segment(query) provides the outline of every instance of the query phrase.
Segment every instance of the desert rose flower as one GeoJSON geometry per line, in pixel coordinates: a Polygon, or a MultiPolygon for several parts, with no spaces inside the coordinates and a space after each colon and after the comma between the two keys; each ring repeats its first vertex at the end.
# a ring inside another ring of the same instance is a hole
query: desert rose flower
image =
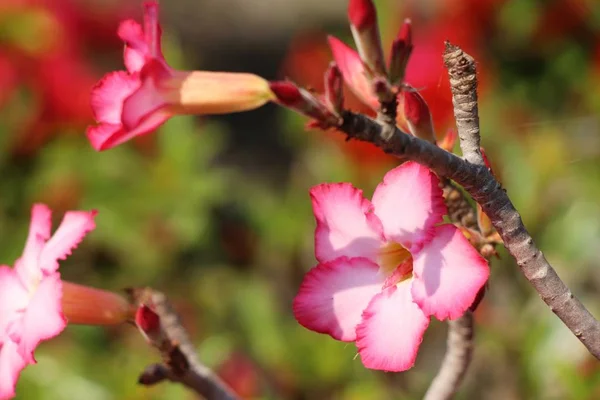
{"type": "Polygon", "coordinates": [[[121,323],[129,316],[129,304],[121,297],[113,293],[62,282],[58,271],[59,261],[65,259],[84,237],[89,232],[95,228],[94,218],[97,212],[71,211],[66,213],[58,229],[51,236],[51,210],[43,204],[37,204],[33,206],[29,233],[22,256],[15,263],[14,269],[8,266],[0,266],[0,400],[14,397],[16,382],[20,373],[25,366],[35,363],[33,352],[40,342],[56,336],[65,328],[67,322],[104,324],[121,323]]]}
{"type": "Polygon", "coordinates": [[[432,315],[441,320],[459,318],[472,304],[479,290],[488,281],[489,266],[454,225],[441,223],[446,209],[437,177],[425,167],[413,162],[408,162],[387,173],[382,182],[375,190],[372,201],[365,199],[360,190],[347,183],[323,184],[312,188],[311,194],[317,225],[315,233],[315,252],[319,264],[307,273],[292,306],[298,322],[312,331],[328,334],[338,340],[356,343],[363,364],[369,368],[388,371],[405,371],[413,366],[424,333],[432,315]]]}
{"type": "Polygon", "coordinates": [[[216,114],[237,112],[257,108],[273,98],[267,81],[256,75],[245,73],[237,73],[198,71],[178,71],[169,66],[163,56],[161,49],[161,28],[158,22],[158,2],[153,1],[145,3],[144,26],[132,20],[127,20],[121,23],[118,32],[119,37],[125,42],[124,59],[127,71],[118,71],[107,74],[92,90],[91,97],[92,108],[98,125],[87,128],[87,135],[93,147],[99,151],[109,149],[133,138],[150,132],[156,129],[171,117],[180,114],[216,114]]]}

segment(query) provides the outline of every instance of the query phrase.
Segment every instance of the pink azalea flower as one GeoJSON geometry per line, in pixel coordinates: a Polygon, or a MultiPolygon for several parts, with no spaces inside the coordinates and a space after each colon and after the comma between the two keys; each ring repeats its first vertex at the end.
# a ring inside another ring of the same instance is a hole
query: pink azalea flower
{"type": "Polygon", "coordinates": [[[360,190],[347,183],[323,184],[312,188],[311,194],[317,225],[315,235],[316,257],[319,264],[306,275],[293,304],[294,314],[300,324],[316,332],[328,334],[337,340],[355,342],[364,365],[369,368],[390,371],[402,371],[413,367],[419,346],[432,315],[441,320],[460,317],[472,304],[479,290],[488,279],[489,269],[487,263],[454,225],[441,223],[446,210],[438,178],[426,168],[416,163],[408,162],[387,173],[382,183],[376,188],[372,201],[365,199],[360,190]]]}
{"type": "Polygon", "coordinates": [[[118,30],[118,35],[125,43],[124,60],[127,71],[118,71],[107,74],[93,89],[91,95],[91,103],[95,118],[100,125],[88,127],[87,135],[93,147],[98,151],[109,149],[133,138],[153,131],[175,114],[212,114],[229,113],[253,109],[262,105],[273,98],[266,80],[253,74],[199,71],[180,71],[172,69],[165,60],[161,48],[161,28],[158,22],[158,4],[155,0],[145,3],[144,26],[132,20],[123,21],[118,30]]]}
{"type": "Polygon", "coordinates": [[[25,366],[36,362],[33,353],[38,343],[58,335],[66,327],[66,320],[61,307],[62,284],[58,270],[59,265],[58,261],[66,258],[88,232],[95,228],[94,216],[96,212],[71,211],[66,213],[60,226],[51,237],[51,210],[43,204],[37,204],[33,206],[29,233],[23,254],[15,263],[14,268],[0,265],[0,399],[12,398],[15,394],[14,390],[18,376],[25,366]]]}

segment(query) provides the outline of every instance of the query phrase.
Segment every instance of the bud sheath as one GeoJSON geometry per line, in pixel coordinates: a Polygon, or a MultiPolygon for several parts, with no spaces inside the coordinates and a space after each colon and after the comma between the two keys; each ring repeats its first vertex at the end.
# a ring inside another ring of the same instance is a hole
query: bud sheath
{"type": "Polygon", "coordinates": [[[122,296],[116,293],[77,284],[69,282],[63,281],[62,311],[69,323],[73,324],[96,325],[116,325],[133,319],[133,310],[128,301],[122,296]]]}

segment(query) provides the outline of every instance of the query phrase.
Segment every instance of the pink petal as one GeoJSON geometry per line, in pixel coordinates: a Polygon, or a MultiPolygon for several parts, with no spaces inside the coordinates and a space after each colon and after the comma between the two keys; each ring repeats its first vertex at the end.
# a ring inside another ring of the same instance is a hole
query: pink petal
{"type": "Polygon", "coordinates": [[[372,204],[363,197],[361,190],[357,189],[348,183],[338,183],[336,184],[323,184],[313,187],[310,192],[317,225],[315,233],[315,251],[317,260],[321,262],[329,261],[341,256],[352,257],[365,257],[375,261],[379,247],[383,241],[381,222],[372,212],[372,204]]]}
{"type": "Polygon", "coordinates": [[[365,258],[351,258],[341,257],[333,261],[317,265],[306,274],[293,304],[293,309],[295,317],[300,324],[313,331],[329,334],[335,339],[345,341],[356,341],[356,326],[360,323],[362,313],[374,296],[380,292],[385,278],[378,273],[379,268],[376,264],[365,258]]]}
{"type": "Polygon", "coordinates": [[[9,340],[3,343],[0,343],[0,399],[12,399],[15,395],[15,387],[20,373],[27,364],[24,358],[17,352],[17,344],[9,340]]]}
{"type": "Polygon", "coordinates": [[[51,211],[45,204],[35,204],[32,209],[29,232],[24,251],[22,256],[16,264],[18,265],[17,271],[25,283],[41,278],[41,273],[38,264],[40,254],[46,242],[50,237],[52,220],[51,219],[51,211]]]}
{"type": "Polygon", "coordinates": [[[151,114],[168,105],[161,93],[156,87],[157,81],[170,75],[168,69],[158,61],[149,61],[140,74],[141,85],[126,98],[123,101],[121,119],[123,125],[127,130],[132,130],[151,114]]]}
{"type": "Polygon", "coordinates": [[[114,124],[120,124],[122,117],[123,102],[142,85],[138,74],[130,75],[123,71],[116,71],[105,75],[92,89],[91,94],[91,104],[95,119],[100,122],[114,124]]]}
{"type": "Polygon", "coordinates": [[[386,173],[382,183],[375,190],[372,201],[376,214],[382,222],[385,237],[389,241],[393,241],[401,244],[412,252],[416,251],[428,240],[432,237],[436,224],[442,222],[442,216],[447,213],[439,184],[439,180],[430,170],[414,162],[407,162],[386,173]]]}
{"type": "Polygon", "coordinates": [[[17,274],[15,269],[7,266],[0,266],[0,345],[8,331],[7,326],[17,318],[19,311],[25,308],[29,301],[29,293],[23,285],[17,274]]]}
{"type": "Polygon", "coordinates": [[[36,363],[33,354],[34,350],[41,341],[49,339],[56,336],[63,331],[67,324],[66,320],[63,315],[61,302],[62,294],[62,284],[59,273],[55,273],[43,278],[28,305],[21,321],[21,328],[20,335],[12,337],[15,342],[19,343],[18,351],[27,363],[36,363]]]}
{"type": "Polygon", "coordinates": [[[103,123],[96,126],[89,126],[86,130],[86,135],[92,146],[96,151],[101,151],[115,146],[109,144],[115,139],[124,136],[124,130],[120,124],[113,124],[103,123]]]}
{"type": "Polygon", "coordinates": [[[357,326],[357,339],[356,343],[364,366],[368,368],[387,371],[404,371],[410,369],[414,364],[423,335],[429,323],[429,319],[412,300],[410,292],[410,280],[406,280],[398,285],[391,286],[381,293],[375,296],[363,314],[363,322],[357,326]]]}
{"type": "Polygon", "coordinates": [[[346,83],[356,96],[365,104],[375,110],[379,109],[379,103],[367,78],[365,72],[365,68],[357,52],[335,37],[329,35],[328,39],[334,60],[339,68],[346,83]]]}
{"type": "Polygon", "coordinates": [[[426,315],[432,315],[441,320],[448,318],[453,319],[463,315],[473,302],[478,292],[490,276],[488,264],[454,225],[447,224],[437,227],[434,239],[423,247],[419,253],[414,254],[412,295],[414,300],[426,315]]]}
{"type": "Polygon", "coordinates": [[[146,44],[143,30],[140,24],[133,20],[126,20],[120,23],[118,30],[118,35],[126,44],[124,52],[124,60],[126,67],[129,72],[139,72],[143,67],[149,51],[148,45],[146,44]]]}
{"type": "Polygon", "coordinates": [[[86,131],[87,136],[95,150],[100,151],[106,150],[117,146],[134,138],[154,131],[172,116],[167,110],[160,110],[151,114],[136,127],[132,130],[126,130],[121,125],[105,124],[101,124],[97,126],[89,126],[86,131]]]}
{"type": "Polygon", "coordinates": [[[58,268],[58,260],[64,260],[81,241],[87,233],[95,228],[94,216],[98,213],[95,211],[86,212],[82,211],[68,211],[65,215],[59,227],[54,234],[46,244],[40,256],[40,267],[46,273],[54,273],[58,268]]]}

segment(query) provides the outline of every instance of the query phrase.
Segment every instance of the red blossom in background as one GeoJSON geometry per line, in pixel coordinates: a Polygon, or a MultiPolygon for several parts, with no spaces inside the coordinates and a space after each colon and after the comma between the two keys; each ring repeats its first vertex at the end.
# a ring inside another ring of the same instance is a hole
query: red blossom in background
{"type": "Polygon", "coordinates": [[[113,30],[118,21],[117,17],[128,13],[128,4],[111,3],[98,9],[82,2],[70,0],[6,0],[0,6],[0,25],[13,26],[7,32],[15,32],[2,38],[3,51],[0,55],[0,105],[9,101],[17,88],[22,86],[32,93],[32,102],[27,120],[20,121],[13,149],[20,154],[31,154],[56,133],[64,131],[64,127],[80,129],[90,122],[92,115],[89,105],[89,90],[98,77],[86,57],[86,52],[103,44],[105,39],[101,32],[113,30]]]}

